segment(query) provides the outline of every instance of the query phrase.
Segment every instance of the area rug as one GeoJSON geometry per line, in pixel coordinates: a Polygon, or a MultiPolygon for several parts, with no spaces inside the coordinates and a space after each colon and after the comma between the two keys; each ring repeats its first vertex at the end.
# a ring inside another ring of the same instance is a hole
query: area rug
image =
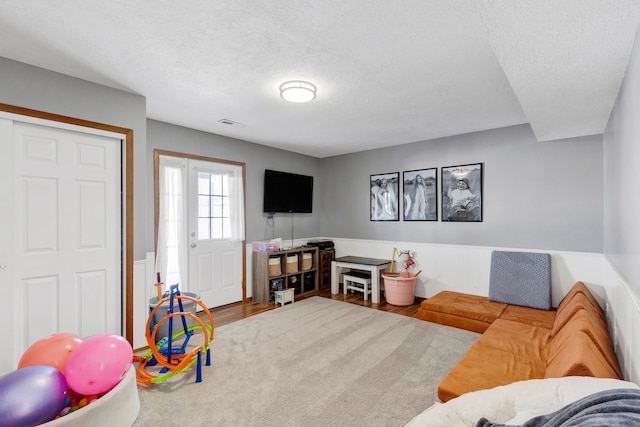
{"type": "Polygon", "coordinates": [[[134,427],[179,425],[200,426],[402,426],[437,400],[436,392],[438,383],[478,339],[479,334],[373,309],[320,297],[312,297],[216,329],[211,351],[211,365],[202,368],[202,382],[196,384],[194,371],[182,374],[163,384],[139,388],[141,410],[134,427]]]}

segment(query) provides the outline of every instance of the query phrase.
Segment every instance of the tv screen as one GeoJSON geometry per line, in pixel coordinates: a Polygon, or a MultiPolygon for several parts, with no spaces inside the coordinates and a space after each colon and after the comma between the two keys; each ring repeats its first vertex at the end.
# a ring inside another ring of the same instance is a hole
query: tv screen
{"type": "Polygon", "coordinates": [[[280,213],[284,212],[297,213],[312,213],[313,185],[313,177],[309,176],[271,170],[266,169],[264,179],[264,197],[263,212],[272,213],[280,213]]]}

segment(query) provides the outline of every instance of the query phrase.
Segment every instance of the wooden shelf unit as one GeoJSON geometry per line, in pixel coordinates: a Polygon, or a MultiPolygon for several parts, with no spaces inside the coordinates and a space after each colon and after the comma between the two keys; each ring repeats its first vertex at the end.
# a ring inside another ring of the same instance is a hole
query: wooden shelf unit
{"type": "Polygon", "coordinates": [[[266,252],[253,252],[252,263],[252,296],[253,302],[267,305],[274,302],[274,290],[295,288],[294,295],[300,295],[318,291],[318,248],[305,246],[285,250],[266,252]],[[279,258],[279,274],[270,275],[269,260],[273,258],[279,258]],[[295,272],[287,268],[287,259],[291,256],[297,256],[295,272]],[[311,254],[311,267],[303,271],[303,254],[311,254]]]}

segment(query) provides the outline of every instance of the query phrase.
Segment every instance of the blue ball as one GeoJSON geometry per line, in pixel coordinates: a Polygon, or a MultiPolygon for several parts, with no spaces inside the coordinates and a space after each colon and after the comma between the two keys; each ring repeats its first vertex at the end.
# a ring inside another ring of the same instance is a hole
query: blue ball
{"type": "Polygon", "coordinates": [[[35,365],[16,370],[0,378],[0,424],[4,427],[35,426],[53,420],[64,407],[68,392],[68,386],[65,378],[55,367],[35,365]]]}

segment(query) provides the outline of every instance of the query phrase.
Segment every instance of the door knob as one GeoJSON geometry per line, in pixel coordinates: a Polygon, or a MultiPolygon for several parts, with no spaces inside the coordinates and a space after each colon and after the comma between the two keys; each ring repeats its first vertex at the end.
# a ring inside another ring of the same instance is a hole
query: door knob
{"type": "Polygon", "coordinates": [[[196,243],[191,243],[190,247],[193,248],[195,248],[197,246],[196,243]]]}

